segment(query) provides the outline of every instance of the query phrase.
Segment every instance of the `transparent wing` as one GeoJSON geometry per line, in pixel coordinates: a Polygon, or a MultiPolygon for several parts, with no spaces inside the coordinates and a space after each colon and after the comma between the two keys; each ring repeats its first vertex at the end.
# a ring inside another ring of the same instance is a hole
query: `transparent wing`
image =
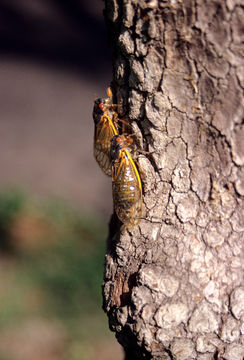
{"type": "Polygon", "coordinates": [[[95,128],[94,141],[94,156],[96,160],[100,167],[106,175],[111,176],[112,172],[112,166],[110,158],[110,148],[111,140],[115,134],[116,136],[117,134],[117,130],[111,119],[107,116],[103,116],[101,120],[96,126],[95,128]]]}
{"type": "Polygon", "coordinates": [[[114,164],[113,169],[112,179],[113,183],[112,187],[113,189],[113,197],[115,209],[116,213],[118,217],[124,224],[128,228],[132,227],[138,223],[140,219],[142,211],[142,196],[141,181],[136,167],[132,158],[127,156],[128,152],[122,152],[122,154],[117,162],[114,164]]]}

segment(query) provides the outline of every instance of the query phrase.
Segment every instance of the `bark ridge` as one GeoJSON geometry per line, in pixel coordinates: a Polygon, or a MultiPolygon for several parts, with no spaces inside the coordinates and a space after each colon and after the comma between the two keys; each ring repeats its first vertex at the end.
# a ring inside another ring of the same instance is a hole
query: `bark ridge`
{"type": "Polygon", "coordinates": [[[138,156],[138,164],[142,178],[144,207],[143,218],[133,231],[122,233],[114,216],[111,220],[103,288],[104,308],[108,315],[111,328],[126,351],[126,359],[208,359],[242,360],[244,356],[244,133],[244,103],[243,99],[244,77],[244,27],[243,23],[244,13],[243,2],[236,0],[217,1],[210,2],[201,0],[169,1],[105,0],[105,16],[111,48],[113,53],[114,77],[112,86],[116,97],[120,117],[130,122],[140,147],[149,154],[138,156]]]}

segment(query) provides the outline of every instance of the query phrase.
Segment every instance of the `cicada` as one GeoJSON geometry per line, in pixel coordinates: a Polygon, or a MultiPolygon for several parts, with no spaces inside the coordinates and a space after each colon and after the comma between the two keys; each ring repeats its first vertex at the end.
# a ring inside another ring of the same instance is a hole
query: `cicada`
{"type": "Polygon", "coordinates": [[[103,171],[106,175],[111,176],[112,172],[112,169],[110,157],[110,147],[112,138],[116,135],[118,135],[118,126],[117,128],[118,118],[117,114],[114,110],[115,105],[111,104],[112,98],[112,93],[110,88],[108,88],[107,91],[108,98],[106,99],[99,98],[94,101],[93,118],[95,126],[94,139],[94,145],[93,150],[94,156],[98,164],[103,171]]]}
{"type": "Polygon", "coordinates": [[[142,210],[142,186],[140,176],[132,156],[130,147],[133,140],[129,136],[121,135],[117,135],[113,137],[111,144],[111,152],[110,150],[112,165],[112,187],[114,207],[116,213],[121,222],[124,224],[125,228],[130,229],[140,221],[142,210]]]}

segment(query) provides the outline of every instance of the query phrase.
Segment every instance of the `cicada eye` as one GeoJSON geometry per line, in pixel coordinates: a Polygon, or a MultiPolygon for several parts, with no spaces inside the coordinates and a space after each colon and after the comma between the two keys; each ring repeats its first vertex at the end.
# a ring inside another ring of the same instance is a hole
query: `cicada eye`
{"type": "Polygon", "coordinates": [[[106,109],[105,108],[104,104],[100,103],[99,106],[100,109],[102,110],[106,109]]]}
{"type": "Polygon", "coordinates": [[[113,137],[111,142],[110,151],[110,155],[111,161],[114,161],[118,159],[119,157],[120,152],[121,148],[121,146],[120,137],[117,135],[113,137]]]}
{"type": "Polygon", "coordinates": [[[116,141],[119,145],[120,143],[121,148],[123,146],[126,140],[126,139],[124,135],[120,135],[116,137],[116,141]]]}
{"type": "Polygon", "coordinates": [[[99,98],[97,99],[96,99],[94,103],[93,114],[93,119],[95,124],[98,124],[99,123],[104,112],[103,108],[101,108],[101,105],[103,105],[102,101],[104,100],[100,98],[99,98]]]}

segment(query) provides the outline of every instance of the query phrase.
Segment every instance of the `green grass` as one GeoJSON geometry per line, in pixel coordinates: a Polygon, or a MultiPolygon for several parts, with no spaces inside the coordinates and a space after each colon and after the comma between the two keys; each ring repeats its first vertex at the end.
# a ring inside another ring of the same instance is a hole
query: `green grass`
{"type": "MultiPolygon", "coordinates": [[[[3,290],[1,296],[0,319],[0,331],[17,326],[28,319],[41,317],[50,320],[58,320],[64,326],[68,339],[69,345],[67,349],[68,360],[85,359],[83,351],[90,341],[94,344],[94,338],[101,339],[110,335],[107,324],[107,320],[102,311],[102,303],[101,286],[103,279],[103,269],[107,232],[107,225],[92,215],[84,214],[59,201],[50,200],[43,202],[31,199],[26,195],[16,191],[0,193],[0,233],[4,234],[5,247],[1,251],[2,264],[1,275],[4,280],[2,284],[3,290]]],[[[0,354],[0,359],[5,359],[3,355],[0,354]]]]}
{"type": "Polygon", "coordinates": [[[17,190],[8,190],[8,191],[0,193],[0,224],[2,227],[6,227],[11,226],[11,223],[24,206],[25,205],[26,197],[23,193],[17,190]]]}

